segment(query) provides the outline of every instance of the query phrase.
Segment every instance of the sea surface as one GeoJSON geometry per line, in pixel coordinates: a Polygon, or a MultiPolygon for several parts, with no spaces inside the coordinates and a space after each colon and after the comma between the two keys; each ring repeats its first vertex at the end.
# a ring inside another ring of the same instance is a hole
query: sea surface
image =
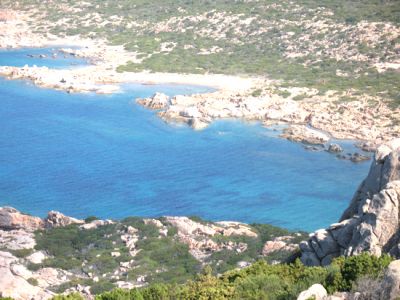
{"type": "MultiPolygon", "coordinates": [[[[203,131],[195,131],[183,125],[166,124],[152,112],[136,104],[134,98],[150,96],[157,91],[170,95],[206,92],[210,88],[197,86],[128,84],[123,86],[123,92],[112,95],[73,94],[35,87],[27,81],[11,81],[0,77],[0,206],[8,205],[34,215],[44,216],[50,210],[57,210],[69,215],[82,218],[93,215],[103,218],[122,218],[128,216],[196,215],[209,220],[234,220],[252,223],[269,223],[291,229],[316,230],[337,221],[362,179],[366,176],[370,162],[356,164],[339,159],[325,151],[315,152],[306,151],[302,145],[278,138],[279,131],[263,128],[260,124],[229,120],[216,122],[203,131]]],[[[43,65],[60,68],[74,67],[86,63],[73,57],[50,58],[52,49],[0,51],[0,65],[43,65]],[[32,53],[36,55],[45,53],[48,58],[28,57],[32,53]]],[[[341,144],[349,151],[354,150],[351,141],[341,144]]]]}

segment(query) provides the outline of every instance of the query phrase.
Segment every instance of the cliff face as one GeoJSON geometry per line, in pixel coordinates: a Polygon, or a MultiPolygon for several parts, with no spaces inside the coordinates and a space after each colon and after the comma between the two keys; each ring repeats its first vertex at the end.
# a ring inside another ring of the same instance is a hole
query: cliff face
{"type": "Polygon", "coordinates": [[[319,230],[312,234],[309,240],[300,244],[302,262],[308,265],[328,265],[333,258],[340,255],[351,256],[366,251],[378,256],[385,252],[397,257],[400,257],[400,229],[399,225],[400,179],[400,138],[385,144],[380,146],[377,150],[368,175],[358,188],[350,204],[341,217],[339,223],[332,224],[329,228],[319,230]]]}

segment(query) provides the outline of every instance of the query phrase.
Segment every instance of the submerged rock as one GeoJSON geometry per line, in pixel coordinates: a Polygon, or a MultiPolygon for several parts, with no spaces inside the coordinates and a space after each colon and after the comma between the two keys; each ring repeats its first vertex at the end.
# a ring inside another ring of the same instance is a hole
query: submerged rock
{"type": "Polygon", "coordinates": [[[373,161],[368,175],[356,192],[349,206],[342,215],[339,223],[333,224],[327,229],[321,229],[312,234],[309,240],[301,243],[301,259],[305,265],[328,265],[333,258],[342,255],[348,256],[360,254],[361,252],[366,251],[378,256],[385,252],[400,258],[400,232],[399,219],[400,211],[399,207],[400,203],[400,138],[378,148],[373,161]]]}
{"type": "Polygon", "coordinates": [[[349,160],[356,163],[372,159],[369,156],[362,154],[356,152],[356,153],[339,154],[338,153],[337,158],[345,160],[349,160]]]}
{"type": "Polygon", "coordinates": [[[343,152],[343,149],[339,144],[333,143],[331,144],[330,144],[327,151],[331,153],[338,153],[343,152]]]}
{"type": "Polygon", "coordinates": [[[329,141],[329,136],[322,132],[308,127],[304,125],[292,125],[286,128],[285,128],[283,132],[280,136],[289,140],[302,143],[314,145],[322,145],[329,141]]]}
{"type": "Polygon", "coordinates": [[[156,110],[166,108],[170,104],[170,100],[168,96],[162,93],[156,92],[153,96],[146,98],[139,98],[135,101],[140,104],[148,108],[156,110]]]}

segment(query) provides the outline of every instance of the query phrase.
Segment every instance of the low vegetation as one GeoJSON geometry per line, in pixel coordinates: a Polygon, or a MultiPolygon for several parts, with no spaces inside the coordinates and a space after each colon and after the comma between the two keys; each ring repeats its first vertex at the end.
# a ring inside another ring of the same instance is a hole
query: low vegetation
{"type": "MultiPolygon", "coordinates": [[[[291,250],[279,250],[263,256],[263,249],[265,242],[284,236],[295,246],[302,240],[306,239],[308,234],[304,232],[293,232],[270,225],[262,224],[251,224],[250,228],[258,235],[253,237],[242,235],[236,235],[226,236],[219,234],[207,237],[194,234],[190,238],[199,240],[206,238],[219,247],[211,250],[204,250],[204,257],[200,258],[193,256],[188,244],[183,242],[178,234],[178,229],[170,224],[166,218],[160,218],[151,222],[145,222],[142,218],[130,217],[121,221],[91,229],[81,229],[79,224],[37,231],[35,235],[36,243],[35,250],[42,251],[47,254],[47,258],[38,264],[28,263],[28,269],[35,271],[45,267],[50,267],[68,271],[75,275],[61,285],[50,287],[54,292],[61,293],[78,285],[91,287],[91,292],[96,294],[113,289],[116,281],[132,282],[142,284],[154,283],[175,284],[182,284],[190,280],[194,280],[204,267],[208,266],[213,270],[212,274],[216,276],[230,270],[253,263],[260,259],[270,262],[288,261],[294,258],[296,254],[291,250]],[[129,248],[122,236],[127,234],[130,228],[130,237],[135,240],[133,248],[129,248]],[[158,222],[162,228],[157,227],[153,222],[158,222]]],[[[34,250],[9,250],[17,256],[23,258],[31,254],[34,250]]],[[[214,226],[213,223],[197,217],[190,217],[194,221],[201,225],[214,226]]],[[[87,222],[95,221],[96,217],[91,217],[87,222]]]]}
{"type": "MultiPolygon", "coordinates": [[[[288,300],[297,298],[298,294],[313,284],[318,283],[324,285],[331,294],[337,291],[351,291],[357,288],[360,282],[367,276],[371,282],[379,281],[385,269],[391,261],[390,257],[385,255],[379,258],[365,253],[357,256],[346,258],[341,257],[334,260],[329,267],[306,267],[298,261],[291,264],[284,264],[270,265],[264,261],[260,261],[242,270],[231,270],[219,276],[213,276],[210,268],[206,267],[200,275],[184,284],[179,285],[158,283],[142,288],[136,288],[129,290],[117,289],[97,295],[96,300],[113,300],[130,299],[134,300],[143,299],[258,299],[288,300]]],[[[54,299],[82,299],[76,294],[72,296],[58,296],[54,299]]],[[[361,292],[370,293],[369,289],[361,292]]]]}

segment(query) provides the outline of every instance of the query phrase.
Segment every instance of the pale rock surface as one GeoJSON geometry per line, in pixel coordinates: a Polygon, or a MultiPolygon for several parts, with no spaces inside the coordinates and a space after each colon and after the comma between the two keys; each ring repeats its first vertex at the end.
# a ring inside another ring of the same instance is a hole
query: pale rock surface
{"type": "Polygon", "coordinates": [[[39,287],[29,284],[21,275],[25,276],[29,275],[27,270],[20,268],[19,266],[15,267],[15,265],[19,259],[9,253],[0,251],[0,296],[5,297],[10,297],[16,300],[37,299],[37,300],[48,299],[52,297],[53,293],[39,287]]]}
{"type": "Polygon", "coordinates": [[[27,280],[32,277],[32,272],[28,270],[25,266],[17,263],[14,263],[10,265],[10,269],[12,273],[16,276],[18,276],[26,280],[27,280]]]}
{"type": "Polygon", "coordinates": [[[298,300],[307,300],[313,297],[314,297],[315,300],[322,300],[326,299],[327,295],[327,292],[325,288],[320,284],[314,284],[308,289],[300,293],[297,299],[298,300]]]}
{"type": "Polygon", "coordinates": [[[43,262],[43,260],[49,257],[42,251],[37,251],[26,257],[26,259],[30,262],[35,264],[39,264],[43,262]]]}
{"type": "Polygon", "coordinates": [[[84,223],[84,221],[71,217],[66,216],[63,214],[59,212],[55,211],[49,211],[47,218],[43,221],[45,221],[46,227],[61,227],[73,224],[80,224],[84,223]]]}
{"type": "Polygon", "coordinates": [[[87,230],[91,229],[95,229],[101,226],[110,225],[115,223],[111,220],[94,220],[89,223],[85,223],[85,224],[79,226],[79,228],[87,230]]]}
{"type": "MultiPolygon", "coordinates": [[[[138,253],[138,250],[136,248],[136,244],[139,239],[139,237],[138,230],[135,228],[131,226],[128,226],[125,231],[121,236],[121,240],[125,243],[126,246],[129,250],[130,255],[133,257],[138,253]]],[[[129,267],[129,264],[128,266],[125,267],[129,267]]]]}
{"type": "Polygon", "coordinates": [[[322,132],[308,127],[304,125],[291,125],[283,130],[281,137],[283,137],[292,141],[294,141],[309,144],[314,144],[319,145],[324,144],[330,140],[328,139],[330,139],[328,135],[322,132]]]}
{"type": "Polygon", "coordinates": [[[198,222],[194,221],[187,217],[165,217],[166,221],[178,229],[178,234],[185,235],[196,235],[213,236],[216,234],[221,234],[225,236],[238,235],[246,235],[251,237],[255,237],[258,235],[253,231],[245,224],[237,222],[215,222],[216,225],[212,224],[202,224],[198,222]]]}
{"type": "Polygon", "coordinates": [[[300,248],[302,252],[301,259],[306,265],[328,265],[333,258],[342,255],[349,256],[359,254],[365,250],[377,256],[387,252],[396,257],[400,256],[399,224],[400,184],[400,138],[378,147],[368,175],[356,192],[349,206],[343,214],[339,223],[333,224],[327,229],[321,229],[312,234],[309,240],[300,244],[300,248]]]}
{"type": "Polygon", "coordinates": [[[210,238],[216,235],[230,236],[235,235],[242,235],[253,237],[257,237],[257,234],[254,232],[245,224],[237,222],[216,222],[215,224],[207,223],[200,223],[192,220],[186,217],[165,217],[166,222],[177,228],[179,240],[183,243],[187,244],[190,252],[197,260],[202,261],[213,253],[226,249],[236,251],[237,253],[241,253],[247,249],[247,244],[229,241],[225,242],[216,242],[210,238]]]}
{"type": "Polygon", "coordinates": [[[333,143],[331,144],[330,144],[327,151],[333,153],[338,153],[343,152],[343,151],[342,147],[339,144],[333,143]]]}
{"type": "Polygon", "coordinates": [[[292,236],[281,236],[283,237],[278,237],[273,239],[273,240],[265,242],[264,246],[263,247],[262,253],[265,257],[275,252],[280,251],[286,251],[291,252],[299,248],[297,244],[290,243],[293,238],[292,236]]]}
{"type": "Polygon", "coordinates": [[[33,231],[43,227],[43,222],[40,218],[27,215],[20,212],[14,208],[10,207],[0,207],[0,229],[7,230],[23,229],[29,231],[33,231]]]}
{"type": "Polygon", "coordinates": [[[156,92],[153,96],[146,98],[139,98],[135,101],[140,104],[146,107],[151,109],[156,110],[167,108],[170,103],[169,97],[166,95],[162,93],[156,92]]]}
{"type": "Polygon", "coordinates": [[[34,247],[36,243],[34,237],[34,233],[30,232],[20,229],[18,230],[0,230],[0,244],[3,247],[11,250],[30,249],[34,247]]]}
{"type": "Polygon", "coordinates": [[[38,286],[42,288],[45,288],[59,285],[69,280],[70,273],[60,269],[50,268],[41,268],[33,274],[33,276],[38,282],[38,286]]]}
{"type": "Polygon", "coordinates": [[[396,260],[392,262],[391,262],[388,267],[384,275],[383,281],[381,286],[379,290],[379,294],[380,300],[392,300],[399,299],[400,295],[400,260],[396,260]]]}

